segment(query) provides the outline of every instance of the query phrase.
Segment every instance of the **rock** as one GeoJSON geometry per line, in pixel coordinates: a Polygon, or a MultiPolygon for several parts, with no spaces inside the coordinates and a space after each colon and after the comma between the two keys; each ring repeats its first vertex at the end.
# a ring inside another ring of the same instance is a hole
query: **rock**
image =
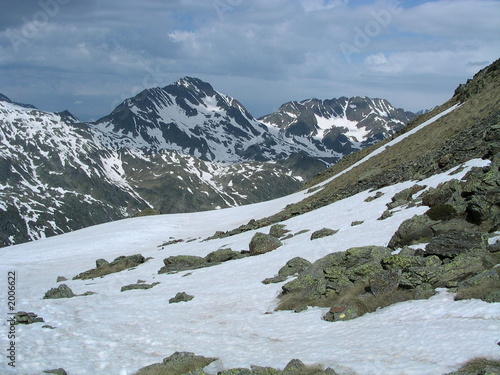
{"type": "Polygon", "coordinates": [[[254,375],[281,375],[281,371],[279,371],[273,368],[269,367],[264,367],[252,365],[250,367],[254,375]]]}
{"type": "Polygon", "coordinates": [[[129,256],[120,256],[116,258],[110,263],[103,259],[96,259],[96,268],[83,272],[72,278],[75,279],[90,279],[107,275],[113,273],[119,272],[130,268],[135,267],[145,262],[147,260],[140,254],[136,254],[129,256]]]}
{"type": "Polygon", "coordinates": [[[495,243],[491,244],[489,244],[488,249],[489,252],[491,253],[495,253],[500,251],[500,242],[498,239],[495,243]]]}
{"type": "MultiPolygon", "coordinates": [[[[165,374],[186,374],[196,370],[202,369],[211,363],[217,360],[217,358],[207,358],[202,356],[198,356],[193,353],[187,352],[174,352],[171,356],[164,358],[162,363],[158,363],[147,366],[139,370],[135,375],[165,374]]],[[[194,374],[201,374],[198,372],[194,372],[194,374]]]]}
{"type": "Polygon", "coordinates": [[[351,226],[356,226],[360,225],[364,223],[364,221],[353,221],[352,223],[351,221],[351,226]]]}
{"type": "Polygon", "coordinates": [[[158,272],[159,274],[166,273],[173,273],[186,270],[190,270],[205,267],[207,267],[207,263],[205,259],[201,257],[197,256],[185,255],[178,255],[165,258],[163,261],[165,266],[161,268],[158,272]]]}
{"type": "Polygon", "coordinates": [[[288,278],[286,276],[282,276],[276,275],[276,276],[269,278],[264,279],[262,282],[264,284],[279,283],[284,281],[288,278]]]}
{"type": "Polygon", "coordinates": [[[365,199],[364,201],[366,202],[370,202],[383,196],[384,194],[382,192],[378,192],[373,196],[371,196],[365,199]]]}
{"type": "Polygon", "coordinates": [[[404,255],[400,253],[399,254],[395,254],[383,259],[381,263],[384,269],[391,270],[407,270],[412,267],[419,267],[426,266],[427,262],[425,258],[417,256],[408,255],[404,255]]]}
{"type": "Polygon", "coordinates": [[[252,237],[249,247],[250,255],[258,255],[266,253],[274,250],[283,245],[280,240],[270,235],[258,232],[252,237]]]}
{"type": "Polygon", "coordinates": [[[269,232],[269,236],[270,235],[277,238],[281,238],[291,231],[285,229],[286,226],[282,224],[276,224],[272,226],[271,227],[269,232]]]}
{"type": "Polygon", "coordinates": [[[347,267],[357,267],[363,263],[370,262],[380,262],[383,258],[391,256],[391,251],[389,248],[378,246],[367,246],[363,247],[356,247],[348,249],[345,253],[345,260],[343,265],[347,267]]]}
{"type": "Polygon", "coordinates": [[[369,279],[370,290],[375,297],[385,294],[392,293],[398,288],[401,275],[401,270],[386,270],[375,273],[369,279]]]}
{"type": "Polygon", "coordinates": [[[442,204],[431,207],[428,211],[424,212],[430,219],[435,220],[449,220],[456,216],[457,215],[457,211],[456,210],[453,206],[446,204],[442,204]]]}
{"type": "Polygon", "coordinates": [[[217,375],[254,375],[254,372],[248,369],[244,368],[235,368],[233,369],[227,370],[220,372],[217,373],[217,375]]]}
{"type": "Polygon", "coordinates": [[[346,270],[346,274],[350,281],[354,282],[358,280],[364,279],[368,279],[374,275],[378,273],[383,271],[380,261],[368,261],[370,262],[365,262],[356,266],[351,267],[346,270]]]}
{"type": "Polygon", "coordinates": [[[42,328],[49,329],[56,329],[56,328],[50,325],[43,325],[42,328]]]}
{"type": "Polygon", "coordinates": [[[499,303],[500,301],[500,290],[494,290],[487,294],[485,298],[484,299],[485,302],[492,303],[499,303]]]}
{"type": "Polygon", "coordinates": [[[486,252],[487,244],[487,235],[479,232],[454,232],[452,233],[439,235],[431,239],[430,243],[426,245],[425,249],[427,255],[436,255],[442,258],[452,258],[460,254],[470,251],[474,249],[484,251],[486,252]]]}
{"type": "Polygon", "coordinates": [[[415,185],[411,187],[403,190],[395,194],[392,198],[392,202],[388,204],[387,205],[388,209],[390,210],[397,207],[401,206],[410,202],[412,199],[413,194],[414,194],[426,188],[426,186],[416,185],[415,185]]]}
{"type": "Polygon", "coordinates": [[[290,374],[288,373],[296,374],[300,371],[302,371],[306,369],[306,365],[301,361],[298,359],[292,359],[285,367],[282,374],[285,375],[290,374]]]}
{"type": "Polygon", "coordinates": [[[121,292],[138,289],[146,290],[152,288],[160,283],[158,282],[154,282],[156,283],[149,284],[141,283],[131,284],[121,287],[121,292]]]}
{"type": "Polygon", "coordinates": [[[382,214],[377,220],[384,220],[392,216],[394,214],[389,210],[385,210],[382,214]]]}
{"type": "Polygon", "coordinates": [[[324,320],[332,322],[350,320],[356,318],[360,316],[360,314],[355,306],[345,305],[337,306],[331,308],[323,317],[324,320]]]}
{"type": "Polygon", "coordinates": [[[323,228],[312,233],[310,239],[313,240],[326,237],[329,236],[331,236],[337,233],[339,231],[328,228],[323,228]]]}
{"type": "Polygon", "coordinates": [[[205,260],[209,263],[220,263],[228,261],[234,259],[241,258],[242,254],[233,250],[229,248],[224,248],[212,252],[208,254],[205,258],[205,260]]]}
{"type": "Polygon", "coordinates": [[[309,275],[300,275],[299,277],[289,282],[282,286],[283,294],[296,293],[300,293],[303,298],[307,301],[308,300],[319,298],[326,292],[326,280],[324,279],[316,278],[309,275]]]}
{"type": "Polygon", "coordinates": [[[57,369],[47,370],[43,372],[49,374],[62,375],[68,375],[66,371],[63,368],[59,368],[57,369]]]}
{"type": "Polygon", "coordinates": [[[68,298],[75,297],[75,295],[71,289],[65,284],[61,284],[56,288],[52,288],[48,291],[44,295],[43,299],[51,299],[68,298]]]}
{"type": "Polygon", "coordinates": [[[437,269],[429,275],[429,280],[431,285],[436,288],[439,287],[456,287],[460,282],[465,280],[482,272],[484,269],[481,259],[473,255],[461,254],[454,258],[451,262],[445,264],[441,267],[437,267],[437,269]]]}
{"type": "Polygon", "coordinates": [[[65,281],[67,281],[67,278],[63,276],[58,276],[56,280],[57,283],[65,281]]]}
{"type": "Polygon", "coordinates": [[[187,302],[193,299],[195,297],[184,292],[180,292],[176,294],[176,296],[168,300],[171,305],[172,303],[187,302]]]}
{"type": "Polygon", "coordinates": [[[324,270],[333,266],[339,266],[343,264],[346,258],[346,253],[345,251],[343,252],[339,252],[331,253],[319,259],[313,263],[314,267],[319,269],[324,270]]]}
{"type": "Polygon", "coordinates": [[[296,257],[291,259],[278,271],[278,275],[282,277],[287,277],[293,275],[298,274],[302,272],[306,269],[311,266],[311,263],[305,259],[300,257],[296,257]]]}
{"type": "Polygon", "coordinates": [[[401,247],[407,245],[411,245],[416,243],[427,242],[433,237],[434,233],[431,226],[437,223],[436,221],[432,220],[426,215],[416,215],[411,218],[404,221],[400,226],[389,242],[388,247],[393,248],[401,247]]]}
{"type": "Polygon", "coordinates": [[[96,268],[98,268],[109,267],[110,263],[107,260],[103,259],[97,259],[95,263],[96,263],[96,268]]]}
{"type": "Polygon", "coordinates": [[[456,178],[451,180],[440,184],[435,188],[430,188],[422,194],[422,203],[427,206],[432,207],[430,208],[440,205],[451,205],[455,209],[457,213],[463,213],[465,210],[465,201],[462,197],[462,185],[456,178]]]}
{"type": "Polygon", "coordinates": [[[15,325],[20,324],[26,325],[40,322],[44,322],[43,318],[37,316],[37,314],[30,312],[18,311],[14,317],[15,321],[15,325]]]}

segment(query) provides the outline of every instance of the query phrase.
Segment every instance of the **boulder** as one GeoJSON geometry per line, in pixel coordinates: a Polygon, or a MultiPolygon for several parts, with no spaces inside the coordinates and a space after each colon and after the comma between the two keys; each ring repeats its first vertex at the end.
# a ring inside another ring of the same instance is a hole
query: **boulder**
{"type": "Polygon", "coordinates": [[[145,262],[147,260],[140,254],[136,254],[129,256],[120,256],[114,259],[111,263],[103,259],[96,259],[96,268],[83,272],[72,278],[75,279],[90,279],[107,275],[113,273],[119,272],[130,268],[135,267],[145,262]]]}
{"type": "Polygon", "coordinates": [[[217,360],[217,358],[209,358],[195,355],[194,353],[186,352],[174,352],[171,356],[164,358],[162,363],[158,363],[147,366],[139,370],[135,375],[164,374],[186,374],[203,368],[207,366],[211,363],[217,360]]]}
{"type": "Polygon", "coordinates": [[[473,250],[473,249],[486,252],[488,242],[488,237],[486,234],[478,232],[452,232],[454,233],[442,234],[432,238],[429,244],[426,245],[425,249],[427,255],[436,255],[442,258],[452,258],[460,254],[473,250]]]}
{"type": "Polygon", "coordinates": [[[169,303],[172,304],[172,303],[187,302],[193,299],[195,297],[184,292],[178,292],[174,298],[169,299],[169,303]]]}
{"type": "Polygon", "coordinates": [[[269,232],[269,236],[270,235],[277,238],[281,238],[291,231],[285,229],[286,226],[282,224],[276,224],[272,226],[271,227],[269,232]]]}
{"type": "Polygon", "coordinates": [[[312,233],[310,239],[313,240],[326,237],[329,236],[331,236],[337,233],[339,231],[328,228],[323,228],[321,229],[316,231],[312,233]]]}
{"type": "Polygon", "coordinates": [[[357,307],[353,305],[338,305],[340,306],[335,306],[330,309],[322,318],[326,321],[334,322],[337,321],[344,321],[353,319],[358,317],[363,314],[359,312],[357,307]]]}
{"type": "Polygon", "coordinates": [[[208,254],[205,258],[206,262],[211,263],[220,263],[228,261],[234,259],[243,257],[244,256],[240,253],[232,250],[233,249],[228,248],[224,248],[212,252],[208,254]]]}
{"type": "Polygon", "coordinates": [[[363,263],[370,262],[380,262],[383,258],[391,256],[391,251],[389,248],[378,246],[366,246],[364,247],[356,247],[348,249],[345,253],[345,259],[343,265],[347,267],[357,267],[363,263]]]}
{"type": "Polygon", "coordinates": [[[326,293],[326,280],[323,278],[316,278],[309,275],[300,275],[300,276],[282,286],[283,294],[295,293],[299,293],[306,300],[311,300],[319,298],[326,293]]]}
{"type": "Polygon", "coordinates": [[[411,218],[404,221],[400,226],[389,242],[388,247],[393,248],[401,247],[407,245],[411,245],[416,243],[427,242],[433,237],[434,233],[432,226],[438,222],[433,220],[426,215],[416,215],[411,218]]]}
{"type": "Polygon", "coordinates": [[[65,284],[61,284],[56,288],[52,288],[48,291],[44,295],[43,299],[51,299],[68,298],[75,297],[75,295],[71,289],[65,284]]]}
{"type": "Polygon", "coordinates": [[[278,271],[278,275],[284,277],[282,276],[287,277],[293,275],[298,274],[302,272],[306,269],[311,266],[311,263],[305,259],[300,257],[295,257],[290,260],[278,271]]]}
{"type": "Polygon", "coordinates": [[[258,232],[252,237],[249,247],[250,255],[258,255],[266,253],[274,250],[282,246],[282,242],[278,239],[270,235],[258,232]]]}
{"type": "Polygon", "coordinates": [[[49,374],[62,375],[68,375],[66,371],[63,368],[59,368],[57,369],[47,370],[43,372],[49,374]]]}
{"type": "Polygon", "coordinates": [[[185,255],[179,255],[166,258],[163,260],[164,266],[158,272],[159,274],[166,273],[173,273],[186,270],[190,270],[204,267],[208,266],[205,258],[197,256],[185,255]]]}
{"type": "Polygon", "coordinates": [[[142,290],[146,290],[152,288],[160,283],[158,282],[154,282],[156,283],[149,284],[141,283],[131,284],[121,287],[121,292],[122,292],[130,290],[138,290],[136,289],[142,290]]]}
{"type": "Polygon", "coordinates": [[[392,293],[398,288],[401,275],[401,270],[383,270],[372,275],[369,279],[370,290],[373,295],[377,297],[384,294],[392,293]]]}
{"type": "Polygon", "coordinates": [[[45,322],[43,318],[37,316],[37,313],[20,311],[15,314],[14,318],[15,320],[15,324],[21,324],[25,325],[30,324],[41,322],[45,322]]]}

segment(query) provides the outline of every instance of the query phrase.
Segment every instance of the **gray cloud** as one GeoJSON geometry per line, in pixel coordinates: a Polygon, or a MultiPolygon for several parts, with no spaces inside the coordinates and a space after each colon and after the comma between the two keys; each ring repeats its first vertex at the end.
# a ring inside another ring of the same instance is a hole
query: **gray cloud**
{"type": "Polygon", "coordinates": [[[68,109],[85,120],[106,115],[120,101],[148,87],[164,86],[185,75],[192,75],[208,81],[218,90],[237,97],[256,117],[271,112],[285,101],[312,97],[329,98],[345,95],[363,95],[385,97],[395,105],[414,110],[431,107],[447,99],[457,85],[497,58],[500,30],[494,15],[500,13],[500,2],[488,0],[389,1],[319,0],[218,0],[203,2],[192,0],[161,1],[157,0],[92,0],[83,2],[75,0],[12,1],[0,17],[0,91],[15,100],[29,102],[48,110],[68,109]]]}

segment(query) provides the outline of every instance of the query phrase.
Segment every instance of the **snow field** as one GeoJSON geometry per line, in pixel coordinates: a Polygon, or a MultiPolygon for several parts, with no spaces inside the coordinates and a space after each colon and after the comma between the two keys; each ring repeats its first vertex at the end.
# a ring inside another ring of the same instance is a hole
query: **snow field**
{"type": "MultiPolygon", "coordinates": [[[[279,211],[290,203],[300,201],[307,194],[302,192],[270,202],[201,213],[166,215],[128,219],[92,227],[55,237],[3,249],[2,275],[14,269],[18,274],[17,288],[18,310],[33,311],[57,329],[42,329],[40,324],[17,326],[17,370],[11,371],[2,357],[0,371],[6,374],[38,374],[47,369],[63,367],[71,374],[110,374],[129,375],[141,367],[157,362],[177,351],[190,351],[200,355],[220,358],[209,367],[214,372],[233,367],[248,367],[252,364],[282,368],[293,358],[299,358],[307,364],[319,363],[333,368],[341,374],[378,374],[435,375],[452,371],[468,359],[484,356],[500,359],[500,306],[476,300],[454,301],[452,295],[443,290],[429,299],[400,303],[350,321],[331,323],[320,319],[327,309],[314,307],[300,313],[286,311],[274,312],[283,283],[264,285],[260,281],[274,275],[290,259],[298,255],[312,261],[332,252],[345,250],[353,246],[376,245],[385,246],[402,221],[426,211],[426,207],[398,208],[393,216],[383,221],[377,220],[395,193],[416,183],[411,181],[380,189],[384,196],[369,202],[364,200],[376,193],[366,191],[282,223],[293,233],[307,228],[311,231],[284,241],[284,246],[267,254],[226,262],[217,266],[167,275],[157,275],[165,257],[179,254],[204,256],[218,248],[229,247],[236,251],[246,250],[255,230],[223,239],[200,241],[218,230],[227,230],[279,211]],[[110,261],[118,256],[135,254],[154,258],[136,268],[92,280],[70,280],[76,274],[94,267],[96,258],[104,258],[110,261]],[[42,300],[44,293],[56,285],[57,276],[67,276],[66,284],[77,294],[92,290],[96,295],[68,299],[42,300]],[[121,287],[139,280],[161,283],[151,289],[120,292],[121,287]],[[324,227],[340,230],[333,236],[310,241],[310,233],[324,227]],[[168,300],[181,290],[195,296],[192,301],[169,305],[168,300]],[[166,246],[163,250],[158,246],[172,238],[198,240],[166,246]],[[350,224],[356,220],[365,222],[353,228],[350,224]]],[[[487,165],[485,161],[473,160],[458,174],[444,173],[417,183],[431,187],[453,178],[460,178],[473,166],[487,165]]],[[[1,335],[0,347],[7,347],[6,335],[1,335]]],[[[8,323],[3,318],[1,331],[6,332],[8,323]]],[[[0,302],[4,309],[7,305],[4,292],[0,302]]]]}

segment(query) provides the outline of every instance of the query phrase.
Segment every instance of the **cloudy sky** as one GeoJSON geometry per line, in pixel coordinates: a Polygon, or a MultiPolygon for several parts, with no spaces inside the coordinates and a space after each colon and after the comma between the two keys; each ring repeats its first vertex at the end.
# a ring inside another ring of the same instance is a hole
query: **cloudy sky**
{"type": "Polygon", "coordinates": [[[13,100],[33,104],[42,110],[57,111],[67,109],[84,121],[97,119],[107,114],[123,100],[149,87],[165,86],[184,76],[193,76],[208,81],[217,90],[236,98],[256,117],[273,112],[284,102],[314,97],[323,99],[355,95],[386,98],[395,106],[414,111],[434,106],[448,99],[458,84],[463,83],[479,70],[500,57],[500,1],[496,0],[383,0],[84,0],[2,0],[3,9],[0,15],[0,92],[13,100]]]}

